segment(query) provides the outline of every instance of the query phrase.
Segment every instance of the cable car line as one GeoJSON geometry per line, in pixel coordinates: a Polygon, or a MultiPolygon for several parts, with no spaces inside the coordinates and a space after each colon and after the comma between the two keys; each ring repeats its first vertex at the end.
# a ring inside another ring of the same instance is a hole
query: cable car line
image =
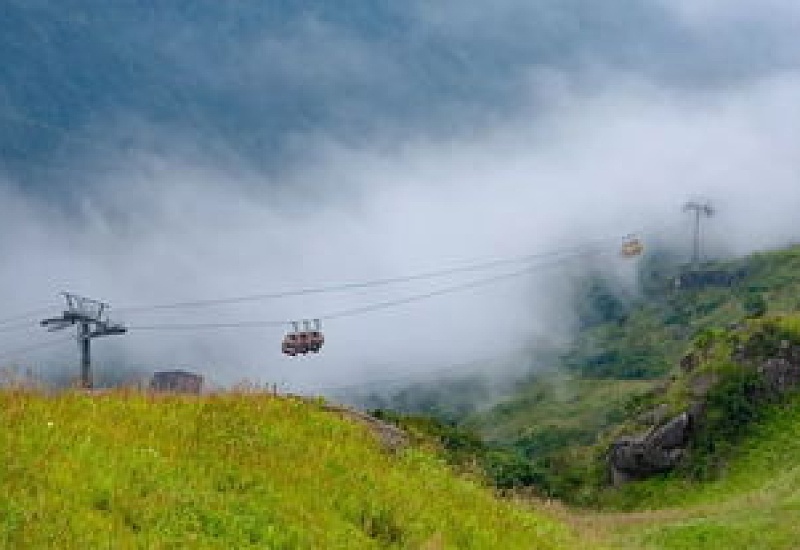
{"type": "Polygon", "coordinates": [[[422,294],[414,295],[403,298],[381,302],[375,304],[342,310],[322,317],[325,320],[332,320],[355,316],[379,310],[413,303],[459,291],[478,287],[520,276],[529,273],[534,270],[531,266],[516,271],[495,276],[471,281],[463,284],[447,287],[422,294]]]}
{"type": "MultiPolygon", "coordinates": [[[[252,294],[234,297],[199,300],[132,307],[114,308],[116,313],[134,313],[138,312],[212,306],[301,296],[307,295],[333,293],[427,280],[458,274],[487,270],[507,265],[522,264],[550,258],[567,257],[574,257],[584,252],[592,252],[594,246],[613,239],[609,237],[596,240],[588,244],[540,253],[516,256],[485,261],[402,276],[398,276],[348,283],[324,285],[278,292],[252,294]]],[[[22,330],[28,326],[27,320],[49,312],[51,307],[34,309],[0,320],[0,333],[22,330]]],[[[217,323],[218,328],[237,328],[251,326],[247,323],[217,323]]],[[[285,326],[286,320],[272,322],[257,322],[254,327],[285,326]]],[[[196,324],[172,324],[168,328],[196,328],[196,324]]],[[[413,302],[421,298],[402,298],[401,303],[413,302]]],[[[342,311],[323,318],[339,318],[342,311]]],[[[527,266],[523,271],[527,271],[537,266],[527,266]]],[[[360,311],[362,307],[356,309],[360,311]]]]}
{"type": "Polygon", "coordinates": [[[16,321],[20,321],[27,320],[46,313],[50,312],[52,309],[52,307],[45,308],[40,308],[32,310],[22,313],[0,320],[0,326],[8,325],[16,321]]]}
{"type": "MultiPolygon", "coordinates": [[[[115,312],[133,312],[208,306],[318,294],[338,292],[418,281],[458,274],[485,270],[506,265],[525,263],[553,258],[556,262],[575,257],[584,252],[603,253],[592,249],[592,246],[612,239],[598,239],[589,244],[541,253],[524,255],[497,259],[408,275],[339,284],[324,285],[278,292],[253,294],[228,298],[210,299],[131,307],[115,308],[115,312]]],[[[423,294],[333,313],[322,318],[330,320],[372,310],[376,308],[400,305],[478,285],[523,274],[548,264],[538,264],[527,266],[518,271],[484,279],[473,281],[423,294]]],[[[155,325],[136,327],[142,330],[152,330],[156,328],[189,329],[210,326],[221,328],[238,328],[252,326],[265,327],[286,325],[288,321],[258,321],[207,324],[181,324],[155,325]]],[[[0,320],[0,333],[20,330],[28,324],[16,321],[27,320],[50,311],[50,307],[35,309],[0,320]]],[[[629,235],[623,247],[623,256],[630,256],[631,243],[629,235]]],[[[641,253],[641,245],[637,239],[633,246],[635,254],[641,253]]]]}
{"type": "Polygon", "coordinates": [[[283,327],[289,325],[290,321],[281,320],[281,321],[274,320],[272,321],[247,321],[224,323],[197,323],[140,325],[126,326],[129,332],[134,331],[169,330],[184,330],[213,329],[218,328],[222,329],[231,328],[256,328],[283,327]]]}
{"type": "MultiPolygon", "coordinates": [[[[396,277],[343,285],[336,285],[278,293],[272,295],[319,293],[355,287],[372,286],[410,280],[417,280],[517,263],[527,263],[537,259],[541,261],[516,270],[440,288],[427,292],[341,310],[318,317],[312,331],[309,320],[303,321],[304,329],[299,331],[298,321],[272,320],[262,320],[219,323],[202,323],[135,325],[126,329],[135,331],[164,330],[185,330],[275,327],[294,326],[294,331],[287,334],[282,345],[283,353],[292,356],[319,351],[324,341],[324,336],[320,329],[319,319],[333,320],[356,316],[422,301],[447,294],[479,287],[514,278],[530,273],[538,269],[557,265],[568,260],[580,257],[583,251],[606,255],[608,251],[590,249],[585,245],[577,249],[565,249],[544,254],[536,254],[498,260],[402,277],[396,277]]],[[[1,352],[0,359],[49,347],[73,339],[69,338],[49,341],[1,352]]],[[[643,246],[637,237],[629,235],[623,241],[621,256],[627,258],[641,255],[643,246]]],[[[34,310],[1,320],[0,324],[5,324],[50,310],[34,310]]],[[[237,297],[234,301],[242,301],[244,297],[237,297]]],[[[231,298],[224,301],[230,304],[231,298]]],[[[174,303],[165,306],[175,307],[174,303]]],[[[221,303],[220,299],[212,303],[221,303]]]]}
{"type": "Polygon", "coordinates": [[[4,359],[22,354],[26,354],[30,352],[64,343],[76,339],[72,336],[64,338],[64,337],[58,339],[20,347],[0,352],[0,359],[4,359]]]}
{"type": "Polygon", "coordinates": [[[4,334],[14,332],[21,332],[25,330],[29,330],[36,327],[31,320],[28,320],[23,323],[19,323],[2,327],[0,327],[0,334],[4,334]]]}
{"type": "MultiPolygon", "coordinates": [[[[315,319],[313,329],[309,320],[303,320],[303,330],[299,330],[299,321],[248,321],[228,323],[202,323],[175,325],[164,324],[129,328],[145,330],[159,330],[176,329],[185,330],[279,326],[290,324],[293,326],[293,330],[285,334],[281,346],[282,354],[292,357],[319,352],[325,340],[320,324],[320,319],[331,320],[354,316],[408,304],[459,291],[477,287],[520,276],[549,265],[554,265],[578,255],[561,253],[562,258],[555,257],[551,262],[544,262],[514,271],[434,290],[429,292],[338,311],[315,319]]],[[[620,254],[624,258],[636,257],[642,254],[644,247],[636,235],[629,235],[624,238],[620,254]]]]}
{"type": "MultiPolygon", "coordinates": [[[[316,318],[328,321],[356,316],[371,312],[409,304],[460,291],[474,288],[517,277],[530,273],[540,268],[554,265],[577,256],[573,254],[559,258],[547,263],[541,263],[498,275],[473,280],[423,293],[337,311],[316,318]]],[[[187,330],[210,329],[283,327],[291,324],[291,321],[279,320],[256,320],[224,323],[195,323],[173,324],[134,325],[128,327],[129,331],[144,330],[187,330]]]]}
{"type": "MultiPolygon", "coordinates": [[[[225,298],[205,299],[152,305],[115,308],[114,312],[127,314],[144,311],[207,307],[302,296],[307,295],[341,292],[419,281],[463,273],[487,270],[506,265],[527,263],[552,257],[562,256],[569,253],[573,255],[584,252],[591,252],[590,245],[583,245],[544,253],[529,254],[480,262],[459,266],[400,276],[295,289],[284,291],[252,294],[225,298]]],[[[613,239],[608,238],[595,240],[592,244],[599,244],[613,239]]]]}

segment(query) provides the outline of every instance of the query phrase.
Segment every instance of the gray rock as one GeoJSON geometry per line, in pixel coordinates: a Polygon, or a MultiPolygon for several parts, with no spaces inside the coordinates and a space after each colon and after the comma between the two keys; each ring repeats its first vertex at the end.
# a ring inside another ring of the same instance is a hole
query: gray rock
{"type": "Polygon", "coordinates": [[[647,442],[651,447],[658,448],[665,450],[672,450],[686,445],[691,427],[691,418],[688,412],[684,412],[679,415],[650,433],[647,438],[647,442]]]}
{"type": "Polygon", "coordinates": [[[662,425],[656,427],[647,433],[636,436],[621,437],[612,444],[608,456],[611,472],[612,482],[616,485],[632,480],[644,478],[654,474],[668,471],[675,467],[684,455],[692,426],[692,417],[688,412],[684,412],[662,425]]]}
{"type": "Polygon", "coordinates": [[[778,397],[797,388],[800,383],[800,364],[784,358],[780,357],[766,360],[758,367],[758,371],[763,381],[769,397],[778,397]]]}

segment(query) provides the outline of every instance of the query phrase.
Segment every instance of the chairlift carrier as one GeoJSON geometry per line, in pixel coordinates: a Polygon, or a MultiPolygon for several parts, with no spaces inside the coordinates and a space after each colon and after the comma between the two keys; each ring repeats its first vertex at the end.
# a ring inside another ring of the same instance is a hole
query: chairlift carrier
{"type": "Polygon", "coordinates": [[[305,355],[309,353],[319,353],[325,341],[324,336],[321,330],[321,324],[319,319],[302,321],[302,330],[298,321],[292,322],[292,330],[285,335],[282,344],[282,352],[286,355],[293,357],[299,355],[305,355]]]}

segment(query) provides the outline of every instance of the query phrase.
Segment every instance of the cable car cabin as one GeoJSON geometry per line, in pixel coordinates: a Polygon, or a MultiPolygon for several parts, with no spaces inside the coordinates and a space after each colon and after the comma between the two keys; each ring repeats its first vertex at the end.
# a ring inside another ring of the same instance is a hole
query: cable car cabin
{"type": "Polygon", "coordinates": [[[313,330],[306,322],[303,331],[299,330],[295,325],[295,330],[285,335],[282,344],[282,352],[289,356],[296,356],[302,354],[315,353],[319,352],[324,343],[324,336],[319,329],[319,322],[317,321],[313,330]]]}
{"type": "Polygon", "coordinates": [[[324,337],[321,331],[305,331],[289,333],[284,338],[282,344],[282,352],[287,355],[294,356],[302,354],[315,353],[319,352],[324,343],[324,337]]]}
{"type": "Polygon", "coordinates": [[[644,246],[639,238],[631,237],[626,239],[623,243],[621,250],[621,255],[626,258],[630,258],[640,256],[644,250],[644,246]]]}

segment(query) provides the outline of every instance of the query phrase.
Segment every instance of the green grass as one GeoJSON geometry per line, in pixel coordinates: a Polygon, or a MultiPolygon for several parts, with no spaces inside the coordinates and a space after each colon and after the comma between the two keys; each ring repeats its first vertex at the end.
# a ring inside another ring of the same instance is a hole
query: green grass
{"type": "Polygon", "coordinates": [[[49,397],[35,392],[6,390],[0,393],[0,511],[0,546],[7,548],[289,548],[306,549],[373,548],[555,549],[575,547],[575,541],[565,525],[538,511],[495,498],[480,480],[456,476],[437,456],[411,448],[396,454],[383,450],[366,427],[350,422],[307,401],[256,394],[237,394],[202,397],[152,396],[126,391],[92,396],[73,391],[49,397]]]}
{"type": "MultiPolygon", "coordinates": [[[[696,433],[690,461],[672,473],[606,491],[599,501],[604,507],[627,510],[629,514],[600,516],[611,524],[618,547],[680,549],[688,548],[787,549],[800,547],[800,394],[796,393],[786,398],[760,402],[754,415],[746,414],[737,421],[731,416],[734,411],[749,412],[738,406],[726,411],[719,425],[712,424],[696,433]],[[698,464],[703,464],[706,458],[711,458],[722,468],[714,469],[714,477],[687,475],[698,464]],[[624,521],[639,514],[639,522],[624,521]],[[702,454],[714,448],[714,456],[702,454]]],[[[733,343],[739,346],[745,357],[752,357],[756,363],[774,355],[783,340],[797,344],[800,339],[800,316],[785,315],[751,321],[735,331],[719,331],[713,336],[700,338],[701,351],[707,355],[696,371],[714,370],[721,376],[720,382],[709,395],[726,395],[715,390],[726,388],[725,381],[737,381],[737,372],[748,372],[730,362],[733,343]]],[[[715,405],[709,400],[705,417],[712,416],[715,405]]]]}
{"type": "Polygon", "coordinates": [[[608,504],[641,510],[624,514],[598,514],[591,519],[612,536],[614,547],[625,548],[693,549],[698,548],[753,549],[792,549],[800,546],[800,395],[786,404],[769,406],[762,420],[737,447],[737,451],[720,478],[714,481],[696,482],[669,475],[629,485],[614,495],[608,504]]]}

